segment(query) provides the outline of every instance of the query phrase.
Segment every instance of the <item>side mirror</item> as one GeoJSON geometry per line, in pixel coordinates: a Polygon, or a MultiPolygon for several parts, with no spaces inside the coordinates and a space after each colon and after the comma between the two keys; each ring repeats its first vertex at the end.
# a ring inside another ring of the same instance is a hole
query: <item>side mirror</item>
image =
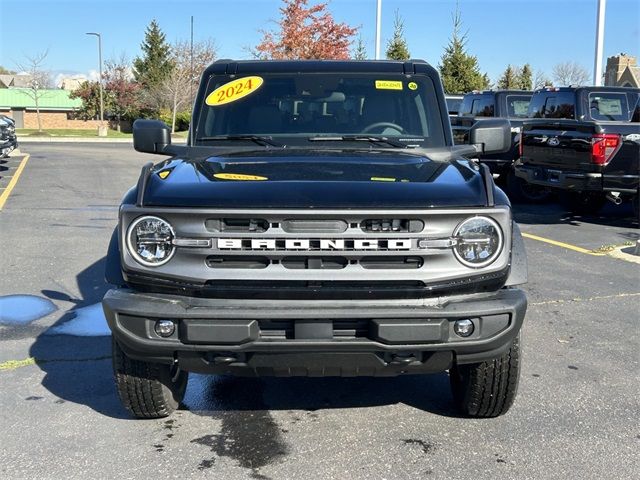
{"type": "Polygon", "coordinates": [[[511,149],[512,143],[510,122],[505,119],[482,119],[476,121],[469,130],[469,143],[476,147],[477,153],[482,154],[494,154],[507,152],[511,149]]]}
{"type": "Polygon", "coordinates": [[[139,119],[134,121],[133,126],[133,143],[135,151],[154,154],[169,154],[166,150],[171,146],[171,136],[169,127],[165,123],[158,120],[153,120],[139,119]]]}

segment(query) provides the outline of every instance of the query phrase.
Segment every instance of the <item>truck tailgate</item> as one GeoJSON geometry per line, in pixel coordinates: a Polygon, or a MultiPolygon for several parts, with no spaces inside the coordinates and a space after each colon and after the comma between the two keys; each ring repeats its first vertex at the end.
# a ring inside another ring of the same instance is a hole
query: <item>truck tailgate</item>
{"type": "Polygon", "coordinates": [[[522,131],[522,151],[521,162],[527,165],[583,172],[595,172],[598,167],[592,163],[592,136],[598,132],[598,126],[592,122],[580,122],[572,120],[551,121],[547,120],[532,120],[524,123],[522,131]]]}

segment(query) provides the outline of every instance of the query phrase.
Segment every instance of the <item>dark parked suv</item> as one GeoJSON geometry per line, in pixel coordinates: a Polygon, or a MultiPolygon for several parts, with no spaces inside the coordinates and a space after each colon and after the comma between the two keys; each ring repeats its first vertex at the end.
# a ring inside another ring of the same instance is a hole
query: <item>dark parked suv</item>
{"type": "Polygon", "coordinates": [[[475,91],[465,95],[461,104],[458,117],[452,117],[452,127],[458,143],[467,143],[466,132],[478,119],[489,118],[501,118],[507,120],[510,126],[512,143],[510,149],[505,153],[483,155],[479,157],[480,162],[487,165],[493,174],[499,175],[499,184],[505,188],[512,200],[521,201],[542,201],[548,196],[547,190],[526,184],[516,177],[513,170],[513,166],[519,155],[520,132],[523,121],[527,118],[532,92],[520,90],[488,90],[486,91],[475,91]]]}
{"type": "Polygon", "coordinates": [[[516,286],[526,282],[526,259],[522,239],[506,196],[494,184],[488,169],[468,157],[506,150],[511,146],[508,123],[493,119],[475,124],[468,132],[472,145],[454,146],[443,90],[437,71],[423,61],[226,61],[216,62],[205,70],[195,104],[187,146],[172,146],[168,127],[159,121],[137,120],[133,126],[136,150],[170,157],[144,167],[137,185],[124,196],[107,258],[107,280],[114,285],[102,302],[113,337],[113,362],[117,387],[123,404],[135,417],[165,417],[176,408],[184,393],[188,372],[260,376],[390,376],[448,371],[455,400],[465,415],[488,418],[505,413],[515,399],[520,367],[520,331],[527,307],[525,293],[516,286]]]}

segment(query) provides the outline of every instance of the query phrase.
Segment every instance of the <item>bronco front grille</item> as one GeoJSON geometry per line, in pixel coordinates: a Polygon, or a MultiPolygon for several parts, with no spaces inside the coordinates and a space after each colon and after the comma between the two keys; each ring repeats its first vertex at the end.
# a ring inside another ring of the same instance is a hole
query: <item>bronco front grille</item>
{"type": "MultiPolygon", "coordinates": [[[[175,253],[170,262],[155,268],[142,266],[124,253],[125,270],[174,281],[205,285],[204,295],[225,295],[226,286],[235,285],[232,294],[243,291],[242,285],[247,285],[251,291],[278,289],[313,296],[324,290],[329,297],[348,284],[358,284],[357,291],[383,281],[406,290],[407,284],[420,284],[411,294],[424,295],[426,286],[433,284],[442,285],[460,281],[478,282],[488,274],[504,275],[509,264],[511,218],[508,207],[455,209],[391,210],[329,210],[301,209],[275,210],[259,209],[251,210],[135,207],[125,206],[121,212],[121,232],[126,232],[129,225],[141,215],[154,215],[169,221],[175,232],[175,253]],[[505,243],[503,254],[487,267],[475,270],[461,264],[453,254],[451,238],[457,226],[472,215],[492,216],[504,231],[505,243]],[[286,282],[296,282],[296,287],[287,289],[286,282]],[[265,282],[262,287],[254,282],[265,282]],[[318,290],[313,285],[323,285],[318,290]]],[[[351,296],[353,292],[348,286],[346,296],[351,296]]]]}

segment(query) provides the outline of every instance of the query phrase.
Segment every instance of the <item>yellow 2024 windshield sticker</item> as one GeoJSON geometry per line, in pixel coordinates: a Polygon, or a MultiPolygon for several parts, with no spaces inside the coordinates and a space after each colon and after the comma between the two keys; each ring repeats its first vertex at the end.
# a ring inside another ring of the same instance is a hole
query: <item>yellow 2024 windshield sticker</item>
{"type": "Polygon", "coordinates": [[[264,82],[263,78],[258,76],[250,76],[237,79],[219,86],[207,96],[205,103],[210,106],[218,106],[233,102],[252,94],[260,88],[264,82]]]}
{"type": "Polygon", "coordinates": [[[376,80],[375,83],[375,89],[396,90],[403,90],[403,85],[402,81],[380,80],[376,80]]]}
{"type": "Polygon", "coordinates": [[[260,181],[267,180],[267,177],[252,175],[241,174],[227,173],[217,173],[213,175],[216,178],[225,180],[248,181],[260,181]]]}

